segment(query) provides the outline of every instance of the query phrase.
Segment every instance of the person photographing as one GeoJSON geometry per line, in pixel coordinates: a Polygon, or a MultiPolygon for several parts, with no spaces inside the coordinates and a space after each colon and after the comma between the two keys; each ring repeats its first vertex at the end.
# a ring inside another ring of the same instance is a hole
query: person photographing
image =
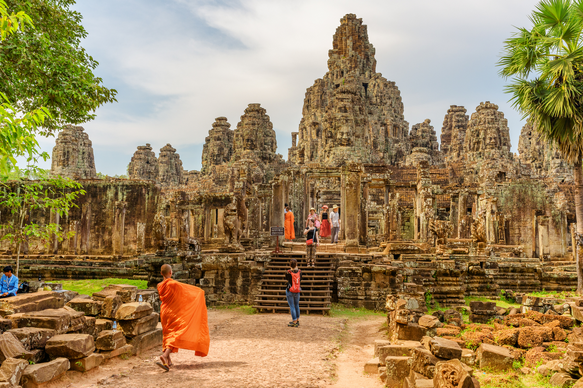
{"type": "Polygon", "coordinates": [[[286,272],[285,276],[287,281],[286,294],[287,301],[290,308],[290,312],[292,317],[292,321],[287,326],[294,327],[299,327],[299,321],[300,311],[299,304],[301,288],[301,279],[302,275],[301,271],[297,267],[297,259],[290,259],[290,268],[286,272]]]}

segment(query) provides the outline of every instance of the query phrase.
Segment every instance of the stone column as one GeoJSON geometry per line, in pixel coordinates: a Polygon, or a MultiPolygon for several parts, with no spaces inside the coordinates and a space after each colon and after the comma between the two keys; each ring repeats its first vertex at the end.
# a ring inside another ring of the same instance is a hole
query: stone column
{"type": "Polygon", "coordinates": [[[80,229],[81,237],[81,253],[90,254],[91,246],[91,202],[87,202],[82,205],[82,212],[81,231],[80,229]]]}
{"type": "Polygon", "coordinates": [[[351,247],[358,246],[359,242],[359,218],[361,198],[361,166],[350,165],[343,168],[342,175],[342,217],[343,221],[341,226],[344,228],[344,233],[347,247],[351,247]]]}
{"type": "Polygon", "coordinates": [[[359,233],[359,244],[365,246],[367,245],[368,225],[368,211],[367,207],[368,201],[368,195],[370,180],[371,179],[367,177],[361,181],[360,205],[359,218],[359,227],[358,225],[359,233]]]}
{"type": "Polygon", "coordinates": [[[284,226],[284,213],[283,190],[283,185],[280,179],[277,177],[272,185],[273,189],[272,206],[271,223],[270,227],[273,226],[277,226],[281,227],[284,226]]]}

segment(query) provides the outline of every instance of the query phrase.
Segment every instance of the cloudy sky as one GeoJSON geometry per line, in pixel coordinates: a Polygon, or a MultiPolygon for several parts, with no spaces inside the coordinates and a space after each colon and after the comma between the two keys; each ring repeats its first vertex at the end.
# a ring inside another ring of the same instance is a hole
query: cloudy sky
{"type": "MultiPolygon", "coordinates": [[[[200,169],[202,144],[216,116],[226,116],[234,129],[247,104],[258,102],[266,109],[277,133],[278,151],[287,159],[287,148],[291,146],[291,132],[296,131],[300,120],[305,90],[325,74],[328,49],[332,47],[332,37],[341,17],[347,13],[355,13],[368,27],[369,39],[376,49],[377,71],[396,83],[401,92],[405,108],[405,119],[412,125],[429,117],[439,135],[444,116],[450,105],[464,105],[470,115],[479,103],[487,100],[498,104],[508,119],[514,152],[523,123],[519,114],[512,109],[503,90],[505,81],[498,76],[496,64],[505,39],[514,31],[514,26],[529,26],[528,17],[537,2],[533,0],[407,0],[348,1],[344,0],[217,0],[79,0],[75,7],[84,17],[83,23],[89,34],[83,45],[100,64],[96,71],[107,87],[118,89],[118,102],[100,108],[94,121],[83,124],[94,146],[97,170],[105,174],[123,174],[137,146],[150,142],[156,152],[168,142],[180,153],[185,170],[200,169]]],[[[49,153],[55,143],[53,138],[42,144],[49,153]]]]}

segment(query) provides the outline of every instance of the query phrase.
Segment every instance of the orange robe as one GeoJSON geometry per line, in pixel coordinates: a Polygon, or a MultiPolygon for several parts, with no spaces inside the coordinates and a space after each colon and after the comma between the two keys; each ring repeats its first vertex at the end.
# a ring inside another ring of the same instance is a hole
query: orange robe
{"type": "Polygon", "coordinates": [[[294,217],[293,212],[289,211],[285,213],[285,221],[284,225],[285,231],[285,239],[290,240],[296,239],[295,238],[294,221],[294,217]]]}
{"type": "Polygon", "coordinates": [[[166,279],[157,285],[161,302],[161,309],[160,316],[163,329],[163,350],[171,348],[173,353],[178,351],[178,349],[186,349],[194,351],[197,356],[205,357],[208,354],[210,342],[206,304],[203,290],[194,286],[178,282],[172,279],[166,279]]]}

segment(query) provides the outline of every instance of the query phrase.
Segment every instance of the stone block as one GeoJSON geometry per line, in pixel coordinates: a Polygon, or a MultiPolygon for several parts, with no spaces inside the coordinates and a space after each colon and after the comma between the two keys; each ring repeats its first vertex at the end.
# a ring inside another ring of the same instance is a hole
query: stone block
{"type": "Polygon", "coordinates": [[[495,317],[495,314],[488,315],[482,314],[475,314],[471,313],[469,317],[469,321],[472,323],[477,323],[486,324],[495,317]]]}
{"type": "Polygon", "coordinates": [[[153,313],[138,319],[130,320],[120,320],[119,325],[125,336],[132,337],[154,330],[156,328],[159,321],[159,314],[153,312],[153,313]]]}
{"type": "Polygon", "coordinates": [[[427,335],[427,329],[418,325],[418,324],[409,322],[407,325],[397,325],[397,340],[414,341],[420,341],[423,337],[423,336],[427,335]]]}
{"type": "Polygon", "coordinates": [[[518,340],[519,330],[517,329],[506,329],[495,332],[495,340],[497,344],[501,346],[505,345],[512,346],[516,346],[518,340]]]}
{"type": "Polygon", "coordinates": [[[417,348],[412,350],[411,367],[412,370],[426,377],[431,380],[434,376],[436,362],[443,361],[434,356],[429,350],[422,348],[417,348]]]}
{"type": "Polygon", "coordinates": [[[17,296],[0,299],[0,316],[6,317],[5,316],[17,313],[24,313],[37,311],[45,309],[55,309],[62,308],[65,302],[63,297],[51,291],[41,291],[41,292],[18,294],[17,296]]]}
{"type": "Polygon", "coordinates": [[[423,316],[419,318],[418,324],[423,327],[431,329],[436,328],[438,328],[442,326],[442,324],[439,320],[439,318],[431,315],[423,315],[423,316]]]}
{"type": "Polygon", "coordinates": [[[380,362],[378,357],[376,357],[366,362],[364,367],[364,371],[365,373],[374,374],[378,374],[379,370],[380,362]]]}
{"type": "Polygon", "coordinates": [[[471,302],[470,303],[470,308],[472,313],[477,314],[484,314],[488,315],[496,312],[496,303],[494,302],[487,302],[473,301],[471,302]]]}
{"type": "Polygon", "coordinates": [[[95,345],[93,337],[87,334],[60,334],[62,335],[57,335],[48,340],[45,349],[51,358],[64,357],[70,359],[78,359],[86,357],[95,351],[95,345]]]}
{"type": "Polygon", "coordinates": [[[96,322],[96,318],[91,316],[85,316],[83,317],[85,321],[83,327],[83,328],[80,332],[80,333],[85,334],[89,334],[93,336],[97,335],[96,334],[95,328],[96,322]]]}
{"type": "Polygon", "coordinates": [[[100,351],[99,353],[103,355],[105,359],[108,359],[124,355],[130,356],[134,354],[134,350],[132,345],[128,344],[125,345],[115,350],[109,351],[100,351]]]}
{"type": "Polygon", "coordinates": [[[29,359],[33,355],[29,351],[25,349],[23,345],[18,338],[11,333],[5,331],[0,337],[0,363],[9,358],[22,358],[29,359]]]}
{"type": "Polygon", "coordinates": [[[93,353],[86,357],[72,361],[70,367],[71,369],[82,372],[86,372],[99,366],[104,360],[104,355],[97,353],[93,353]]]}
{"type": "Polygon", "coordinates": [[[565,373],[556,373],[551,376],[551,377],[549,381],[549,384],[560,388],[567,388],[572,386],[572,385],[577,381],[574,379],[569,375],[565,373]]]}
{"type": "Polygon", "coordinates": [[[115,331],[111,330],[107,330],[99,333],[95,341],[95,345],[96,349],[104,351],[110,351],[115,350],[121,347],[126,345],[126,341],[125,337],[122,332],[117,330],[115,331]]]}
{"type": "Polygon", "coordinates": [[[18,328],[9,330],[8,332],[13,334],[17,338],[20,340],[26,350],[39,349],[44,349],[47,341],[51,338],[56,335],[56,331],[51,329],[47,329],[31,327],[27,327],[25,328],[18,328]]]}
{"type": "Polygon", "coordinates": [[[115,317],[118,320],[133,320],[142,318],[148,316],[153,312],[153,307],[146,303],[133,302],[131,303],[126,303],[121,305],[117,311],[115,317]]]}
{"type": "Polygon", "coordinates": [[[123,303],[130,303],[136,301],[136,295],[138,291],[137,286],[122,284],[115,284],[113,285],[109,285],[102,290],[102,292],[113,292],[120,297],[123,303]]]}
{"type": "MultiPolygon", "coordinates": [[[[107,318],[114,319],[118,309],[122,304],[122,300],[119,296],[115,295],[107,295],[102,301],[103,303],[100,316],[102,318],[107,318]]],[[[95,293],[94,296],[95,298],[95,293]]]]}
{"type": "Polygon", "coordinates": [[[384,346],[378,349],[378,356],[380,360],[381,365],[385,365],[384,360],[388,357],[410,357],[412,354],[412,349],[417,348],[422,346],[420,342],[410,341],[406,341],[406,344],[400,344],[390,345],[384,346]]]}
{"type": "Polygon", "coordinates": [[[541,346],[543,342],[548,342],[552,340],[552,329],[548,327],[542,326],[529,326],[527,327],[523,327],[518,329],[519,333],[517,341],[518,346],[524,349],[536,347],[541,346]]]}
{"type": "Polygon", "coordinates": [[[112,330],[113,326],[113,320],[106,319],[102,319],[98,318],[95,322],[95,328],[96,334],[104,330],[112,330]]]}
{"type": "Polygon", "coordinates": [[[67,290],[59,290],[57,291],[54,292],[65,300],[64,301],[65,304],[76,298],[79,295],[78,292],[67,290]]]}
{"type": "Polygon", "coordinates": [[[512,368],[512,364],[514,360],[510,351],[506,348],[494,345],[482,343],[476,352],[476,359],[481,369],[487,368],[496,371],[504,371],[512,368]]]}
{"type": "Polygon", "coordinates": [[[438,358],[442,358],[447,360],[456,359],[460,359],[462,355],[462,349],[457,342],[443,338],[438,337],[434,337],[430,343],[431,352],[438,358]]]}
{"type": "Polygon", "coordinates": [[[433,379],[434,388],[474,388],[473,381],[464,364],[462,364],[460,360],[456,359],[451,359],[453,360],[438,362],[435,367],[435,375],[433,379]]]}
{"type": "Polygon", "coordinates": [[[25,369],[29,364],[26,360],[11,358],[6,358],[3,362],[0,368],[0,383],[7,383],[10,387],[17,386],[20,382],[23,373],[25,369]]]}
{"type": "Polygon", "coordinates": [[[66,307],[65,308],[55,309],[50,309],[23,314],[18,321],[18,327],[35,327],[55,330],[58,335],[70,331],[77,330],[83,326],[84,322],[83,313],[75,311],[66,307]]]}
{"type": "Polygon", "coordinates": [[[140,295],[142,296],[142,300],[144,303],[148,303],[153,307],[154,311],[155,312],[159,314],[160,312],[160,306],[161,304],[157,290],[153,289],[148,289],[146,290],[138,290],[136,296],[136,301],[138,301],[140,295]]]}
{"type": "Polygon", "coordinates": [[[378,357],[379,356],[378,351],[379,348],[385,346],[387,346],[391,344],[390,341],[386,340],[375,340],[374,343],[374,357],[378,357]]]}
{"type": "Polygon", "coordinates": [[[103,302],[90,299],[78,299],[76,298],[67,303],[67,306],[77,311],[83,312],[85,315],[92,316],[96,316],[100,314],[102,308],[103,302]]]}
{"type": "Polygon", "coordinates": [[[473,367],[475,364],[476,359],[476,355],[474,351],[470,349],[462,349],[462,355],[460,359],[463,363],[469,366],[473,367]]]}
{"type": "Polygon", "coordinates": [[[9,330],[13,328],[13,322],[11,319],[5,318],[0,318],[0,334],[9,330]]]}
{"type": "Polygon", "coordinates": [[[387,387],[392,387],[399,388],[403,387],[404,380],[408,377],[410,370],[410,357],[387,357],[385,361],[386,368],[385,372],[386,374],[386,379],[385,383],[387,387]]]}
{"type": "Polygon", "coordinates": [[[66,372],[70,367],[70,361],[66,358],[58,358],[54,360],[46,363],[35,364],[27,366],[23,374],[21,381],[23,388],[36,388],[43,384],[44,384],[56,379],[66,372]]]}
{"type": "Polygon", "coordinates": [[[154,347],[161,347],[163,342],[163,332],[161,328],[145,333],[139,335],[129,339],[128,343],[133,346],[133,354],[138,355],[145,351],[154,347]]]}

